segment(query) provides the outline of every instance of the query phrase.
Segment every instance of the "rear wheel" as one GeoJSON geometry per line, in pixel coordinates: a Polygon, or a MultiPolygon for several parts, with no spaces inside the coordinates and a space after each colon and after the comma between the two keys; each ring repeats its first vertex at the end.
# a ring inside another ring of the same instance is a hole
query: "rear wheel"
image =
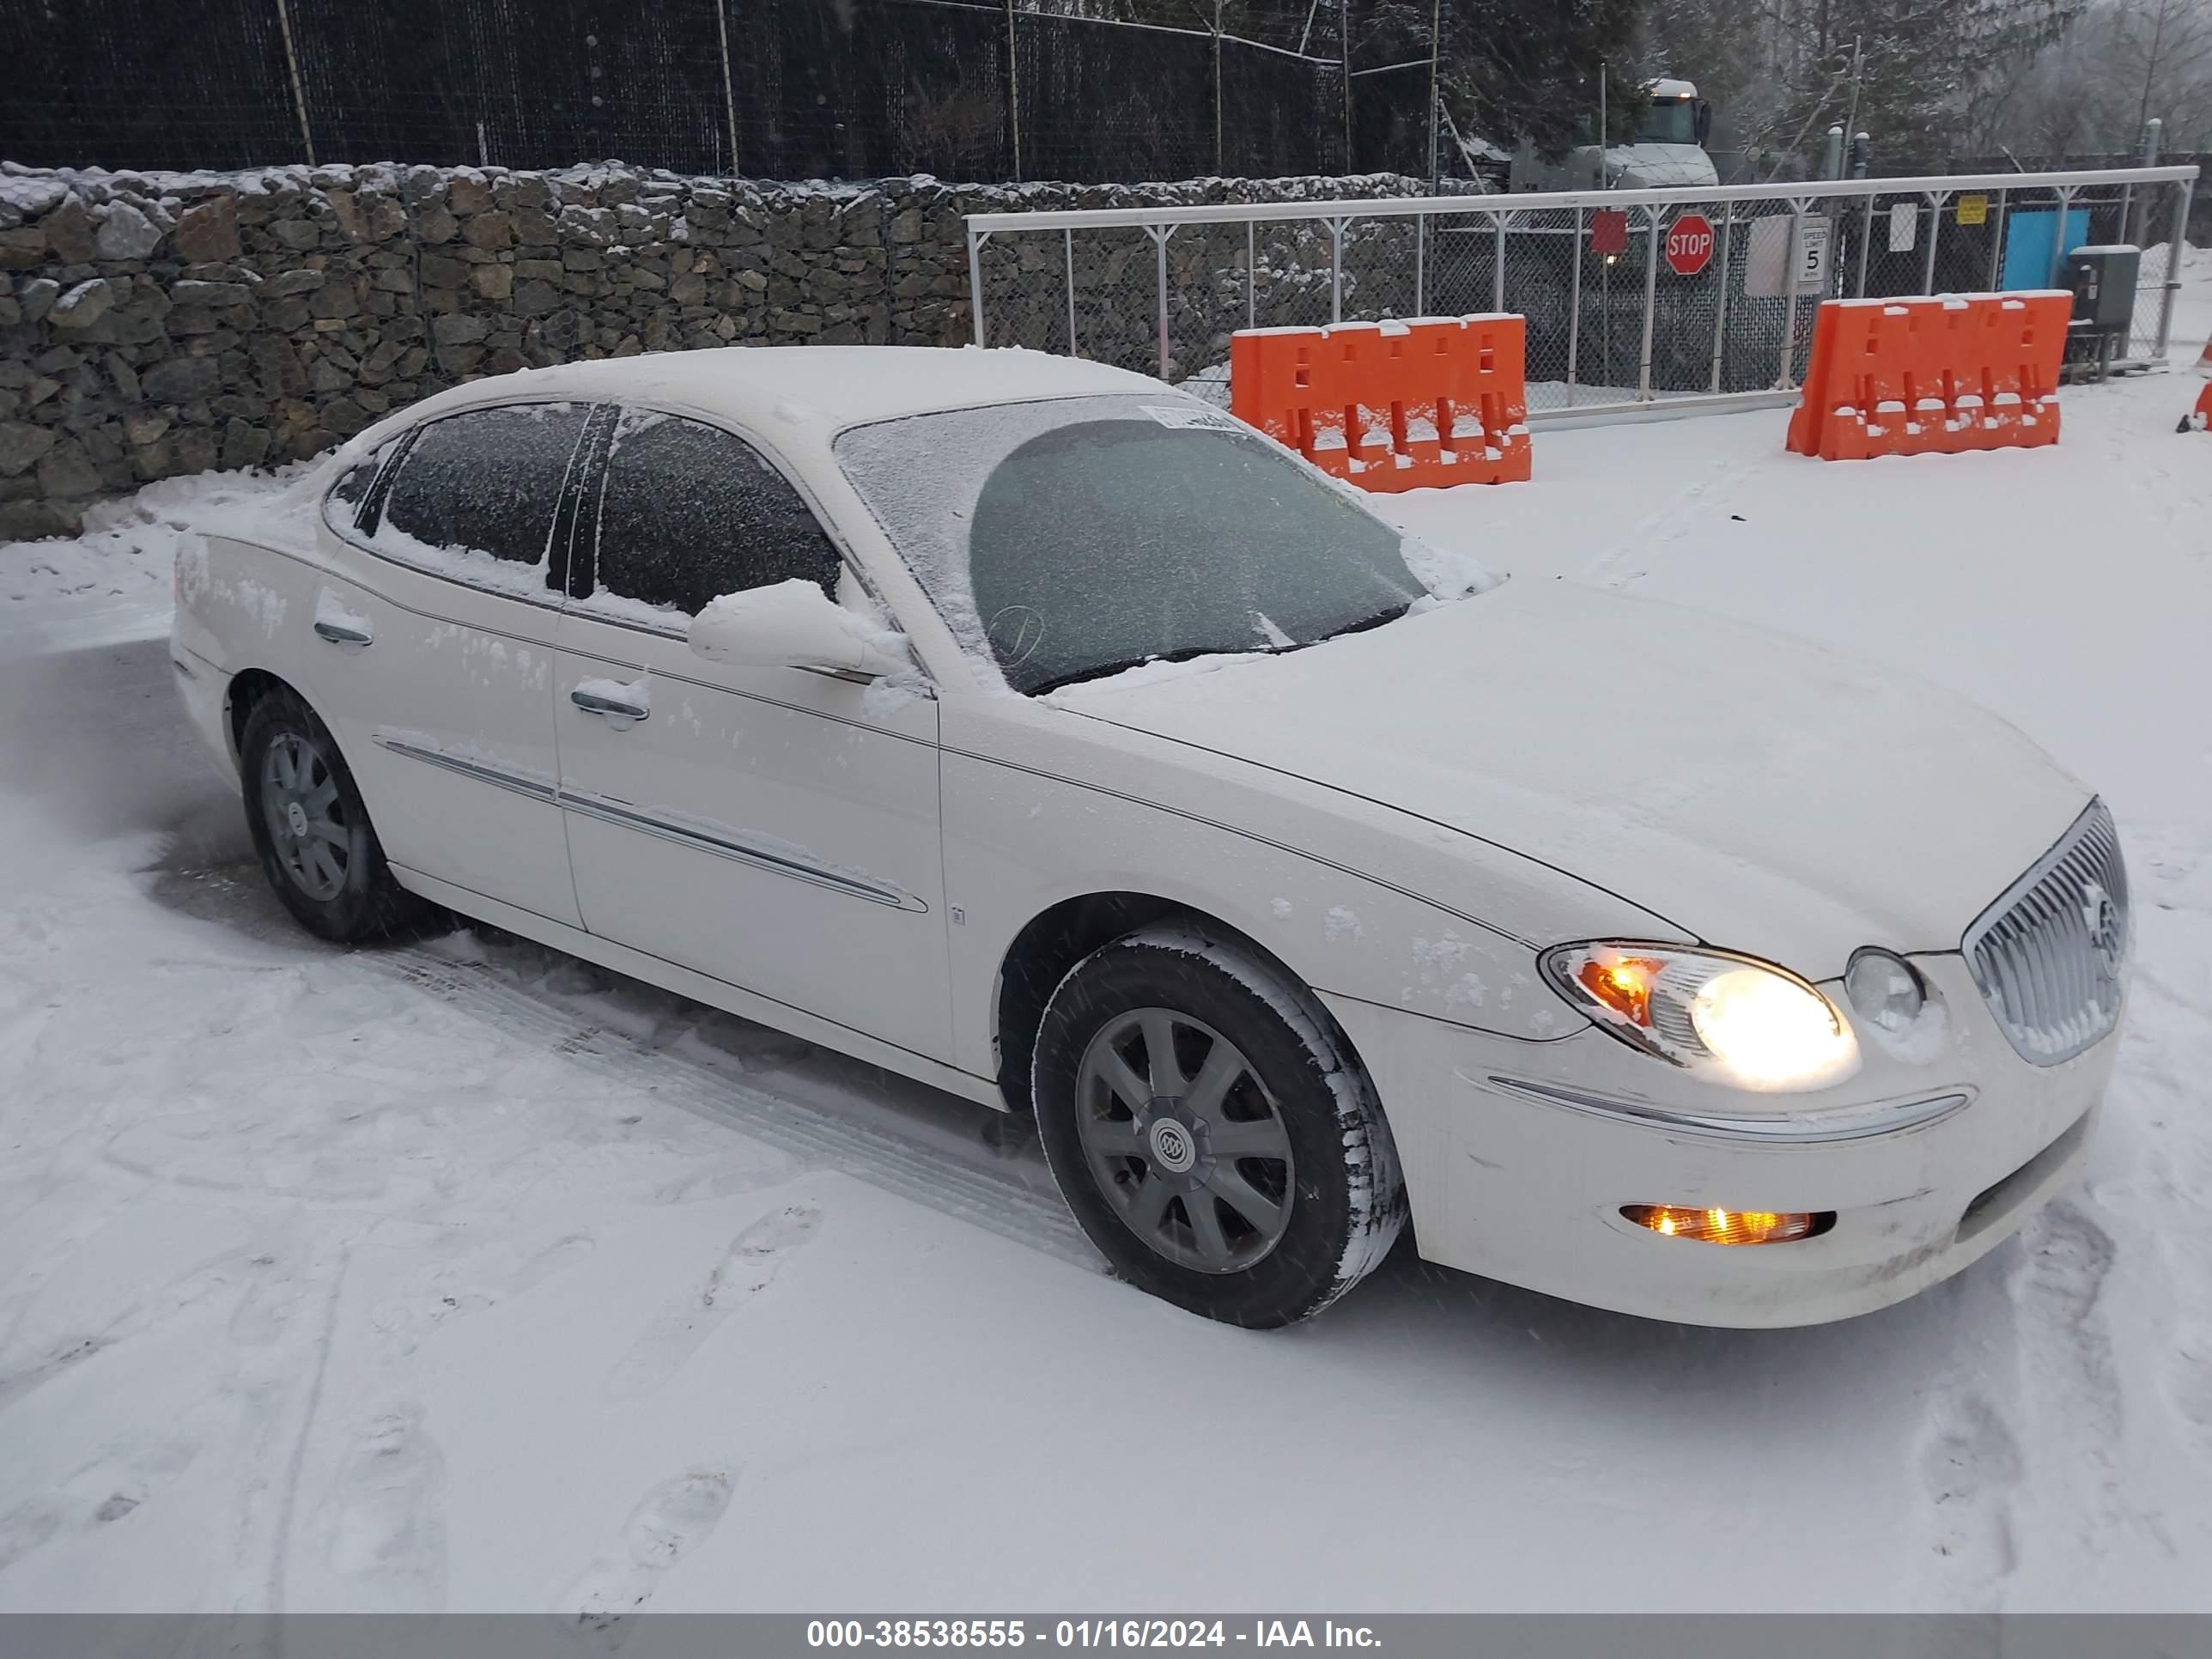
{"type": "Polygon", "coordinates": [[[248,715],[240,744],[240,769],[248,824],[265,873],[280,900],[301,924],[321,937],[337,942],[356,942],[419,927],[434,914],[431,907],[401,888],[392,876],[355,783],[326,726],[289,687],[264,695],[248,715]]]}
{"type": "Polygon", "coordinates": [[[1141,929],[1093,952],[1066,976],[1047,1007],[1037,1043],[1032,1084],[1041,1139],[1057,1182],[1084,1231],[1126,1279],[1180,1306],[1229,1322],[1258,1328],[1285,1325],[1321,1311],[1384,1259],[1407,1214],[1394,1145],[1370,1086],[1312,994],[1244,948],[1188,924],[1141,929]]]}

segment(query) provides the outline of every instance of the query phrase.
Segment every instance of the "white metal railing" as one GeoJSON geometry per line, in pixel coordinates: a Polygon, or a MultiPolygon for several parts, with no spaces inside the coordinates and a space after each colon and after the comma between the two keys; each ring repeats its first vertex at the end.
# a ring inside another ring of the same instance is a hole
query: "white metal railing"
{"type": "Polygon", "coordinates": [[[1000,212],[968,215],[966,234],[975,340],[1077,353],[1217,389],[1236,327],[1512,310],[1529,318],[1531,415],[1616,417],[1679,406],[1732,407],[1795,397],[1819,299],[2052,285],[2071,246],[2127,241],[2145,247],[2135,322],[2115,367],[2148,367],[2166,361],[2183,238],[2198,168],[2183,165],[2098,170],[1786,182],[1722,186],[1000,212]],[[1679,277],[1661,260],[1666,230],[1689,211],[1705,214],[1716,235],[1705,269],[1679,277]]]}

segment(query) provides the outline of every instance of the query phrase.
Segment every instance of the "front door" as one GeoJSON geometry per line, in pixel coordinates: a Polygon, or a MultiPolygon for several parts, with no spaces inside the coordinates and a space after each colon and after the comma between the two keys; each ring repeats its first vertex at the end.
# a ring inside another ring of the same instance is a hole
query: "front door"
{"type": "Polygon", "coordinates": [[[950,1017],[939,842],[937,705],[927,695],[896,694],[810,670],[733,668],[694,656],[684,640],[690,617],[713,597],[799,578],[854,596],[836,548],[794,487],[749,443],[719,428],[663,414],[628,412],[612,435],[596,523],[596,558],[577,573],[590,591],[572,600],[559,625],[556,707],[562,798],[583,924],[594,933],[932,1059],[950,1060],[950,1017]]]}

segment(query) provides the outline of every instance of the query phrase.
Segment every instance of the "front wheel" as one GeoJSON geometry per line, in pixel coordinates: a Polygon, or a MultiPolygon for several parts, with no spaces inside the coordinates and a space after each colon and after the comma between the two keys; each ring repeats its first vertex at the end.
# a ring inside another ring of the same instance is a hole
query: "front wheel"
{"type": "Polygon", "coordinates": [[[1083,1229],[1125,1279],[1188,1310],[1251,1328],[1284,1326],[1319,1313],[1382,1261],[1403,1225],[1407,1208],[1394,1145],[1370,1085],[1311,993],[1246,949],[1190,924],[1149,927],[1108,945],[1078,963],[1057,988],[1042,1018],[1032,1084],[1041,1140],[1058,1185],[1083,1229]]]}
{"type": "Polygon", "coordinates": [[[247,717],[240,747],[240,770],[249,828],[267,878],[281,901],[303,926],[325,939],[346,944],[419,927],[432,912],[431,907],[401,888],[392,875],[356,784],[327,727],[294,691],[279,688],[261,697],[247,717]]]}

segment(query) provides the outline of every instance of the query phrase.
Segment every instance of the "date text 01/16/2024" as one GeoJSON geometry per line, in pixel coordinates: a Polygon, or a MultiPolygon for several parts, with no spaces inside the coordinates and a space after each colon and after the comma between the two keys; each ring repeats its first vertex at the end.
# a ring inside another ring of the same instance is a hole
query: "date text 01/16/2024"
{"type": "Polygon", "coordinates": [[[1255,1619],[1235,1626],[1222,1619],[1063,1619],[1056,1620],[927,1618],[901,1620],[819,1620],[808,1622],[805,1638],[810,1648],[1017,1649],[1032,1644],[1058,1649],[1301,1648],[1373,1649],[1380,1641],[1370,1626],[1323,1620],[1255,1619]]]}

